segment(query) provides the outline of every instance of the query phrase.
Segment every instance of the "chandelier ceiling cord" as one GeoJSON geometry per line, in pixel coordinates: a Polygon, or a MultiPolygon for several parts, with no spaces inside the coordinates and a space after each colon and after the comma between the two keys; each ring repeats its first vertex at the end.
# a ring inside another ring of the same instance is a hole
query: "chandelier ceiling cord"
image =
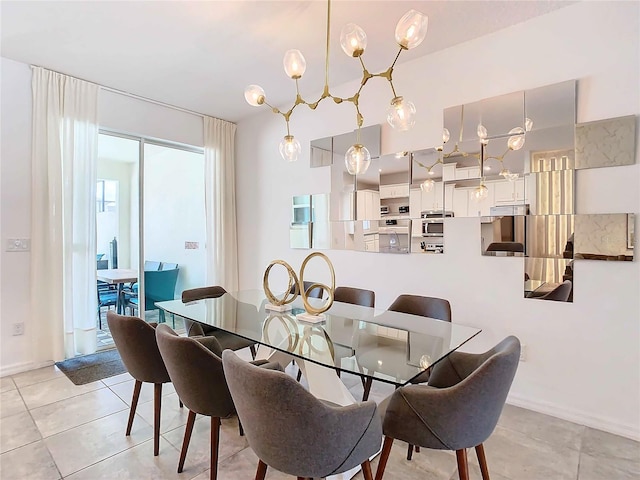
{"type": "Polygon", "coordinates": [[[392,78],[393,70],[402,51],[411,49],[419,45],[425,38],[428,25],[428,17],[414,10],[407,12],[396,25],[395,38],[400,48],[391,66],[382,72],[373,74],[368,71],[362,58],[367,44],[367,36],[362,28],[350,22],[341,30],[340,41],[343,51],[350,57],[358,58],[362,67],[362,77],[359,89],[350,97],[344,98],[331,95],[329,87],[330,19],[331,15],[331,0],[327,1],[327,22],[326,35],[325,80],[323,91],[319,99],[314,102],[306,102],[300,94],[298,82],[306,70],[306,61],[300,50],[287,50],[283,60],[285,72],[296,83],[296,98],[291,108],[284,112],[268,103],[263,89],[257,85],[249,85],[245,90],[245,98],[249,104],[255,106],[266,105],[271,108],[273,113],[280,114],[285,120],[287,133],[279,145],[280,153],[285,160],[296,161],[301,151],[301,145],[290,132],[290,119],[296,107],[303,104],[308,106],[311,110],[315,110],[320,102],[326,98],[332,98],[336,104],[347,102],[354,104],[356,113],[357,135],[355,144],[348,149],[345,156],[345,164],[350,174],[363,174],[367,169],[371,160],[371,156],[367,148],[360,143],[360,129],[365,121],[359,107],[360,93],[371,78],[378,77],[385,78],[389,83],[393,95],[387,114],[387,121],[392,127],[401,131],[409,130],[415,123],[415,105],[396,93],[392,78]]]}

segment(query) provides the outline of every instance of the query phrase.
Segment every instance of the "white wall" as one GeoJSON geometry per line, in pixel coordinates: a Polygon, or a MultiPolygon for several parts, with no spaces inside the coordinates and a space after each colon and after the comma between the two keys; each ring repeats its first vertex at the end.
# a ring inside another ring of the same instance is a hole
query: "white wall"
{"type": "Polygon", "coordinates": [[[144,248],[145,260],[175,263],[179,264],[179,273],[175,291],[178,298],[183,290],[205,285],[206,275],[204,176],[204,154],[200,154],[147,144],[145,148],[144,201],[144,227],[145,243],[144,248]],[[185,249],[185,242],[198,242],[199,249],[185,249]]]}
{"type": "MultiPolygon", "coordinates": [[[[576,262],[574,302],[565,304],[527,300],[522,296],[523,260],[480,256],[480,227],[478,218],[459,218],[446,221],[447,252],[441,256],[403,256],[341,251],[327,252],[335,265],[338,284],[375,289],[377,306],[384,308],[401,292],[448,298],[452,304],[454,321],[483,328],[483,333],[467,347],[480,352],[512,333],[526,345],[527,361],[521,364],[509,398],[511,403],[640,439],[640,262],[576,262]]],[[[431,147],[440,143],[443,108],[571,79],[578,79],[578,118],[580,122],[640,113],[640,48],[639,3],[582,2],[487,36],[398,66],[393,74],[397,92],[416,103],[419,118],[412,132],[393,132],[383,125],[382,153],[431,147]]],[[[288,230],[291,197],[295,194],[329,192],[330,168],[309,169],[309,141],[353,130],[356,121],[350,106],[324,101],[314,113],[299,106],[292,118],[291,130],[303,146],[303,158],[293,165],[280,159],[276,146],[285,132],[283,119],[267,111],[239,123],[237,137],[237,175],[240,277],[240,288],[260,288],[263,269],[274,258],[286,259],[298,268],[307,251],[290,250],[288,230]]],[[[640,165],[578,174],[579,213],[640,212],[640,165]]],[[[372,79],[361,95],[361,108],[366,124],[385,123],[385,111],[390,95],[385,81],[372,79]]],[[[358,81],[331,89],[335,95],[347,96],[357,89],[358,81]]]]}
{"type": "Polygon", "coordinates": [[[0,178],[1,184],[1,241],[0,256],[1,272],[0,295],[0,368],[3,372],[6,365],[13,365],[19,368],[26,368],[32,362],[31,348],[32,336],[30,317],[30,252],[13,253],[5,252],[6,238],[30,238],[31,234],[31,110],[32,106],[31,87],[31,71],[28,65],[2,58],[0,63],[1,75],[0,93],[1,101],[1,131],[0,136],[1,152],[0,178]],[[11,336],[13,322],[25,322],[25,333],[21,336],[11,336]]]}
{"type": "MultiPolygon", "coordinates": [[[[30,272],[30,252],[8,253],[3,250],[7,238],[31,238],[31,128],[32,118],[31,70],[28,65],[0,57],[1,79],[0,89],[1,101],[1,152],[0,176],[1,202],[0,263],[1,267],[0,300],[0,377],[40,366],[34,363],[30,297],[31,293],[30,272]],[[25,335],[11,336],[13,322],[25,322],[25,335]]],[[[203,129],[201,117],[102,90],[99,97],[99,121],[101,127],[121,132],[137,134],[203,147],[203,129]]],[[[132,185],[132,195],[137,195],[137,184],[132,185]]],[[[131,221],[137,222],[136,212],[132,212],[131,221]]],[[[132,258],[136,258],[137,251],[132,251],[132,258]]]]}

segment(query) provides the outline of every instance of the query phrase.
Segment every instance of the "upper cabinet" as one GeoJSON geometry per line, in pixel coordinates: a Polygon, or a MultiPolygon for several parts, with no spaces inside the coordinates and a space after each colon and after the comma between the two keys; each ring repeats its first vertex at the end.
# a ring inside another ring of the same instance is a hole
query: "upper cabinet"
{"type": "Polygon", "coordinates": [[[404,184],[380,185],[379,190],[380,199],[400,198],[404,198],[409,197],[409,184],[408,183],[404,184]]]}

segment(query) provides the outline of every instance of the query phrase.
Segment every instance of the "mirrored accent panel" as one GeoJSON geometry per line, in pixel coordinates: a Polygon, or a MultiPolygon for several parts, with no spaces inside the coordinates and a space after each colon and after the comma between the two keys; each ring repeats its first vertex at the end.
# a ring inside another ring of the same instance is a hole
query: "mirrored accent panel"
{"type": "Polygon", "coordinates": [[[525,259],[524,288],[524,296],[531,299],[569,302],[573,302],[573,260],[561,258],[541,258],[531,257],[525,259]]]}
{"type": "Polygon", "coordinates": [[[355,144],[361,144],[367,148],[371,154],[371,158],[376,158],[380,156],[381,140],[381,129],[380,125],[374,125],[361,128],[359,132],[357,130],[334,136],[330,136],[310,141],[310,163],[311,167],[320,167],[340,163],[344,165],[345,155],[348,149],[355,144]]]}
{"type": "Polygon", "coordinates": [[[636,122],[636,115],[627,116],[579,124],[575,128],[576,169],[619,166],[635,164],[636,122]]]}
{"type": "Polygon", "coordinates": [[[634,256],[635,228],[635,214],[593,214],[575,215],[575,222],[574,258],[579,259],[617,261],[632,261],[634,256]]]}
{"type": "Polygon", "coordinates": [[[526,220],[527,216],[517,216],[506,215],[502,216],[481,217],[481,236],[482,254],[489,256],[514,256],[521,257],[525,256],[526,248],[526,228],[527,224],[526,220]]]}

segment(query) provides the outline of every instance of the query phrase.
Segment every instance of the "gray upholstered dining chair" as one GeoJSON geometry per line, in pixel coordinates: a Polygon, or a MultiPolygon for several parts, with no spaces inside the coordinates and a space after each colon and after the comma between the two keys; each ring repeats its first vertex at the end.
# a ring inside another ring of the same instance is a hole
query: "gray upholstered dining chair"
{"type": "MultiPolygon", "coordinates": [[[[320,288],[313,288],[309,293],[308,297],[311,298],[317,298],[321,299],[323,295],[323,290],[320,288]]],[[[303,287],[305,291],[305,293],[314,282],[308,281],[304,281],[303,283],[303,287]]],[[[291,286],[290,293],[293,293],[295,290],[295,286],[291,286]]]]}
{"type": "Polygon", "coordinates": [[[134,389],[126,432],[126,436],[130,435],[143,381],[154,384],[154,457],[159,454],[160,421],[162,385],[171,381],[156,342],[155,323],[148,323],[137,317],[120,315],[112,311],[107,311],[107,318],[108,326],[122,360],[128,371],[135,380],[134,389]]]}
{"type": "MultiPolygon", "coordinates": [[[[187,335],[191,337],[208,336],[214,336],[218,341],[222,350],[226,349],[237,350],[249,347],[254,360],[256,355],[256,342],[245,339],[215,327],[199,323],[185,318],[184,322],[187,335]]],[[[186,303],[199,300],[211,298],[217,298],[227,293],[223,287],[219,286],[210,286],[206,287],[202,287],[185,290],[182,293],[182,302],[186,303]]]]}
{"type": "Polygon", "coordinates": [[[368,307],[375,308],[375,292],[369,290],[352,287],[346,287],[340,286],[335,289],[334,294],[334,301],[339,302],[368,307]]]}
{"type": "MultiPolygon", "coordinates": [[[[217,463],[219,439],[220,419],[229,417],[235,413],[235,407],[227,386],[220,356],[222,351],[216,337],[201,337],[197,339],[178,336],[168,325],[162,324],[156,328],[157,343],[168,372],[176,391],[189,411],[177,472],[182,473],[195,420],[197,414],[211,417],[211,436],[210,479],[217,479],[217,463]]],[[[278,364],[270,364],[265,361],[256,362],[268,368],[280,368],[278,364]]],[[[243,434],[242,425],[239,425],[241,435],[243,434]]]]}
{"type": "Polygon", "coordinates": [[[229,388],[235,403],[238,414],[245,427],[246,436],[250,446],[259,458],[255,480],[264,480],[268,466],[299,479],[324,477],[341,473],[361,465],[365,480],[372,480],[369,458],[379,450],[381,441],[381,425],[375,402],[367,402],[346,406],[337,406],[317,399],[292,378],[284,373],[255,367],[241,360],[234,352],[227,350],[223,352],[223,366],[229,388]]]}
{"type": "Polygon", "coordinates": [[[475,447],[483,480],[490,480],[483,444],[495,429],[517,369],[520,353],[520,341],[511,335],[483,354],[473,354],[454,352],[434,366],[428,385],[411,385],[399,388],[380,405],[383,422],[384,443],[376,475],[376,480],[382,479],[393,441],[397,439],[426,448],[456,451],[459,475],[460,480],[469,480],[466,449],[475,447]]]}

